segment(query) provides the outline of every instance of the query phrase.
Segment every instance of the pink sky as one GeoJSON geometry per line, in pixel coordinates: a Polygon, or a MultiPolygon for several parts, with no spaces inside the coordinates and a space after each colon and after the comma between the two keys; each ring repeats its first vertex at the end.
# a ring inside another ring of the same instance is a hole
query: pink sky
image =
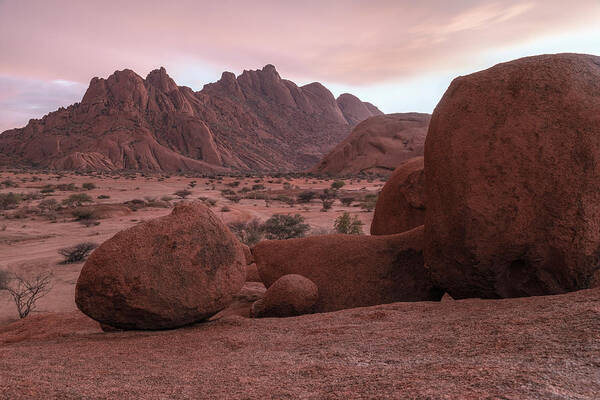
{"type": "Polygon", "coordinates": [[[336,93],[350,91],[380,106],[385,112],[408,111],[431,111],[452,77],[524,55],[566,51],[600,53],[600,0],[578,0],[572,4],[556,0],[506,1],[443,0],[405,1],[217,1],[132,1],[0,0],[0,131],[25,124],[28,119],[79,100],[92,76],[107,76],[117,69],[130,68],[142,75],[159,66],[165,66],[175,80],[199,90],[203,84],[218,78],[224,69],[239,73],[244,69],[254,69],[270,63],[275,65],[282,76],[300,84],[319,80],[336,93]]]}

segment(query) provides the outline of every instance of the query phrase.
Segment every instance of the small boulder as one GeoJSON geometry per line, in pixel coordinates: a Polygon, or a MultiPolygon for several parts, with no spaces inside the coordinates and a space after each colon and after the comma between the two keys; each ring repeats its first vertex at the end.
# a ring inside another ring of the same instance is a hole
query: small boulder
{"type": "Polygon", "coordinates": [[[378,198],[370,231],[372,235],[386,235],[404,232],[424,224],[425,212],[424,189],[425,191],[424,161],[423,157],[415,157],[403,163],[397,167],[384,186],[380,193],[378,198]]]}
{"type": "Polygon", "coordinates": [[[314,306],[318,298],[318,288],[312,281],[300,275],[293,274],[283,276],[273,283],[267,290],[263,299],[256,301],[252,306],[251,315],[254,317],[288,317],[301,315],[311,313],[314,306]]]}
{"type": "Polygon", "coordinates": [[[324,312],[403,301],[439,301],[443,294],[433,286],[423,262],[423,226],[400,234],[386,236],[328,235],[286,240],[262,241],[252,249],[261,279],[267,288],[284,275],[293,274],[302,275],[316,284],[319,295],[314,312],[324,312]]]}
{"type": "Polygon", "coordinates": [[[118,233],[93,252],[83,267],[77,283],[75,301],[80,310],[101,323],[119,329],[165,329],[178,327],[208,318],[226,307],[245,282],[246,262],[241,244],[220,220],[205,206],[199,203],[184,203],[176,206],[170,215],[142,223],[118,233]]]}

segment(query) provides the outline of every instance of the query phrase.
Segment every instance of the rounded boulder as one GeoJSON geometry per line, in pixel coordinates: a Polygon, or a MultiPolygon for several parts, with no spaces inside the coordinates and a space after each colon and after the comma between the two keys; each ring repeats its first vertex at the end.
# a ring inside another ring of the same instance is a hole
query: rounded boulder
{"type": "Polygon", "coordinates": [[[435,283],[456,299],[472,297],[499,298],[557,294],[591,287],[600,268],[600,57],[578,54],[558,54],[529,57],[497,65],[489,69],[455,79],[434,111],[425,145],[426,210],[425,225],[425,261],[435,283]]]}
{"type": "Polygon", "coordinates": [[[288,317],[306,314],[311,312],[318,298],[318,288],[312,281],[300,275],[294,274],[289,274],[283,276],[274,282],[267,290],[263,299],[258,300],[252,305],[252,317],[288,317]]]}
{"type": "Polygon", "coordinates": [[[423,225],[425,216],[424,189],[425,191],[424,162],[423,157],[415,157],[403,163],[396,168],[382,189],[378,197],[370,230],[372,235],[387,235],[401,233],[423,225]]]}
{"type": "Polygon", "coordinates": [[[228,306],[245,281],[246,262],[243,250],[237,239],[218,218],[205,206],[198,203],[184,203],[176,206],[170,215],[145,222],[120,232],[105,242],[92,253],[83,267],[77,283],[75,301],[80,310],[100,323],[121,329],[165,329],[178,327],[206,319],[228,306]]]}

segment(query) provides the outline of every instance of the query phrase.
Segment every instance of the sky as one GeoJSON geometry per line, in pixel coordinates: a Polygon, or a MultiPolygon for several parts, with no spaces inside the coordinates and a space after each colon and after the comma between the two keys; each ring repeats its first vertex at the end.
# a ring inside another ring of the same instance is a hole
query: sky
{"type": "Polygon", "coordinates": [[[30,118],[38,118],[62,106],[67,106],[81,99],[92,77],[107,77],[116,70],[131,68],[143,77],[151,70],[163,66],[177,83],[199,90],[207,83],[218,80],[224,70],[239,74],[245,69],[255,69],[274,64],[281,76],[300,84],[320,81],[336,95],[348,92],[376,105],[384,112],[432,111],[453,78],[487,68],[498,63],[525,56],[548,53],[574,52],[600,55],[600,0],[520,0],[405,0],[347,0],[343,1],[313,0],[221,0],[217,1],[189,0],[156,1],[152,0],[0,0],[0,130],[24,126],[30,118]]]}

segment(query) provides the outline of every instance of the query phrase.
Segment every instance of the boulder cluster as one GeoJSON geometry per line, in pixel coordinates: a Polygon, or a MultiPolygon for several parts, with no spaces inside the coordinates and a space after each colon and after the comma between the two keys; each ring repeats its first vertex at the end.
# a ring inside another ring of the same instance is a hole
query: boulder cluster
{"type": "Polygon", "coordinates": [[[244,284],[247,273],[267,287],[265,295],[251,306],[252,317],[284,317],[403,301],[440,301],[445,292],[453,298],[501,298],[559,294],[600,285],[600,57],[574,54],[561,54],[523,58],[454,80],[433,113],[425,145],[424,157],[413,158],[399,166],[385,185],[377,203],[370,236],[332,235],[260,242],[252,249],[244,249],[228,230],[206,207],[193,204],[177,206],[171,215],[123,231],[100,246],[85,264],[77,285],[76,302],[82,311],[104,324],[123,329],[150,329],[171,328],[203,320],[224,309],[244,284]]]}

